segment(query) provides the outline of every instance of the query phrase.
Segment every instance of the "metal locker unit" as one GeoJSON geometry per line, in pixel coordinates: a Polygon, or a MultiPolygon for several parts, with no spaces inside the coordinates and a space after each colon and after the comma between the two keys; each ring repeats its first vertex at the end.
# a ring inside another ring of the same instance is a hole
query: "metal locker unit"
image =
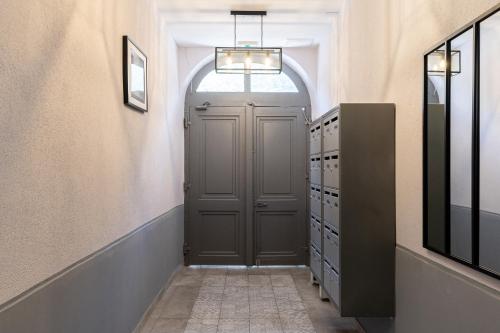
{"type": "MultiPolygon", "coordinates": [[[[342,104],[321,117],[323,170],[321,189],[322,205],[322,224],[322,243],[315,255],[321,254],[322,289],[337,306],[342,316],[357,317],[394,317],[395,231],[395,106],[391,104],[342,104]]],[[[318,265],[316,261],[312,270],[317,276],[318,265]]],[[[318,212],[317,203],[314,203],[316,212],[318,212]]]]}
{"type": "Polygon", "coordinates": [[[313,215],[311,215],[311,217],[310,221],[311,221],[310,227],[311,233],[310,231],[311,237],[311,244],[317,248],[321,248],[321,236],[322,228],[321,219],[313,215]]]}
{"type": "Polygon", "coordinates": [[[336,151],[323,154],[323,162],[324,166],[323,168],[324,182],[324,186],[335,188],[339,188],[339,151],[336,151]]]}
{"type": "Polygon", "coordinates": [[[318,281],[322,280],[322,240],[323,236],[322,232],[323,228],[322,211],[322,166],[322,157],[321,153],[322,139],[322,130],[321,132],[322,122],[320,118],[311,124],[310,129],[310,154],[309,158],[310,194],[310,249],[310,262],[311,272],[318,281]]]}
{"type": "Polygon", "coordinates": [[[321,164],[321,156],[322,155],[319,154],[315,155],[311,155],[310,158],[310,181],[312,184],[321,185],[321,175],[322,171],[321,164]]]}
{"type": "Polygon", "coordinates": [[[312,184],[310,186],[310,199],[311,215],[315,215],[321,217],[321,186],[312,184]]]}
{"type": "Polygon", "coordinates": [[[326,118],[323,118],[323,139],[324,145],[323,152],[329,152],[334,151],[339,149],[339,123],[338,119],[339,119],[337,114],[332,114],[326,118]]]}
{"type": "Polygon", "coordinates": [[[325,290],[331,298],[334,303],[338,305],[339,299],[339,278],[338,274],[329,263],[328,260],[324,260],[323,271],[324,277],[324,281],[323,286],[325,290]]]}
{"type": "Polygon", "coordinates": [[[322,270],[322,258],[320,250],[318,249],[313,245],[311,245],[310,252],[310,257],[311,255],[310,262],[310,267],[312,272],[316,278],[320,281],[321,274],[322,270]]]}
{"type": "Polygon", "coordinates": [[[325,223],[324,230],[324,259],[327,260],[330,265],[335,271],[339,272],[339,237],[337,232],[329,225],[325,223]]]}
{"type": "Polygon", "coordinates": [[[319,122],[311,126],[310,131],[310,153],[311,155],[318,154],[321,152],[321,122],[319,122]]]}
{"type": "Polygon", "coordinates": [[[338,222],[339,220],[339,194],[338,190],[334,189],[324,186],[323,189],[323,204],[324,222],[332,227],[337,233],[339,228],[338,222]]]}

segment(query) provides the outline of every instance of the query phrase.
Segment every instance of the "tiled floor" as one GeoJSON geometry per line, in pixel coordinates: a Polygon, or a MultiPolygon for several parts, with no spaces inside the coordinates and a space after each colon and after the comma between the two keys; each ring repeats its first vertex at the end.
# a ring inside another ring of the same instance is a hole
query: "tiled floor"
{"type": "Polygon", "coordinates": [[[310,333],[351,333],[358,332],[354,320],[349,318],[340,318],[336,309],[329,302],[320,300],[318,296],[318,287],[309,284],[309,270],[305,268],[194,268],[184,267],[174,278],[169,288],[165,291],[144,323],[140,333],[310,333]]]}

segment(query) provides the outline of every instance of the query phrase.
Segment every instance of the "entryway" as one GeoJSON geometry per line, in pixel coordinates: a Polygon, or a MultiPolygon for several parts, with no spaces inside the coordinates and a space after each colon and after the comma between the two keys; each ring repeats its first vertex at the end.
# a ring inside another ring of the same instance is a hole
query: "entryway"
{"type": "Polygon", "coordinates": [[[138,332],[143,333],[295,333],[361,333],[359,326],[354,318],[342,318],[332,303],[322,301],[317,297],[318,289],[309,283],[309,268],[288,268],[274,267],[258,268],[254,267],[248,268],[229,266],[213,268],[184,267],[176,273],[171,283],[152,307],[149,315],[138,332]]]}
{"type": "Polygon", "coordinates": [[[306,205],[307,171],[306,150],[308,120],[310,116],[310,100],[305,85],[297,74],[286,66],[280,75],[215,74],[213,63],[209,63],[195,76],[186,95],[186,134],[185,138],[186,174],[186,185],[185,251],[187,264],[246,265],[298,265],[306,263],[307,240],[306,205]]]}

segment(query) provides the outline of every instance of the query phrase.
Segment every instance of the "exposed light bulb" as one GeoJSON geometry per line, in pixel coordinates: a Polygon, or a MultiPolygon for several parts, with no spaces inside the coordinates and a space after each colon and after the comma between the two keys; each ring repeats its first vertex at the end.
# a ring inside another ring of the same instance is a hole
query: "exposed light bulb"
{"type": "Polygon", "coordinates": [[[268,55],[270,54],[268,54],[265,59],[265,65],[269,67],[270,66],[272,61],[270,56],[268,55]]]}
{"type": "Polygon", "coordinates": [[[446,66],[446,62],[444,59],[440,61],[440,67],[444,69],[446,66]]]}
{"type": "Polygon", "coordinates": [[[233,62],[231,55],[231,54],[228,53],[226,56],[226,57],[225,61],[226,65],[231,65],[233,62]]]}
{"type": "Polygon", "coordinates": [[[248,53],[245,59],[245,65],[248,67],[250,67],[252,63],[252,59],[248,53]]]}

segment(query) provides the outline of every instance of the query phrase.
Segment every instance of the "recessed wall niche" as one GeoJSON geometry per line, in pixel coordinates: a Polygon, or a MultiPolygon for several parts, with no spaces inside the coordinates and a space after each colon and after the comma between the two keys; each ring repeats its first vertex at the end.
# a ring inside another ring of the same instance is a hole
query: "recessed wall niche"
{"type": "Polygon", "coordinates": [[[500,279],[500,51],[500,4],[433,47],[424,57],[424,184],[424,205],[423,244],[425,248],[439,253],[492,276],[500,279]]]}

